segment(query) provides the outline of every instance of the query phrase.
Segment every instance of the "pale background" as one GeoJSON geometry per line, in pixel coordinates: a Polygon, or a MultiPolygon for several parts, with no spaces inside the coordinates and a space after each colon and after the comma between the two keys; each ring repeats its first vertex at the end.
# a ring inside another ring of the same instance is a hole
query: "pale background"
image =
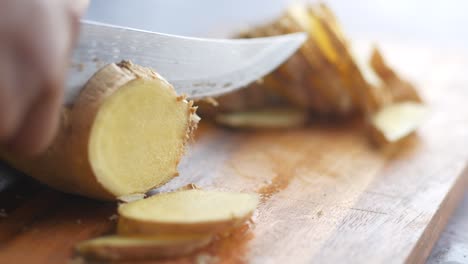
{"type": "MultiPolygon", "coordinates": [[[[362,40],[375,40],[381,43],[397,41],[399,43],[433,48],[436,52],[456,54],[460,52],[468,53],[468,1],[464,0],[361,0],[331,0],[327,2],[336,13],[347,34],[351,39],[362,40]]],[[[285,6],[294,1],[282,0],[131,0],[92,0],[86,18],[97,21],[137,28],[168,33],[195,36],[222,37],[250,25],[261,22],[278,15],[285,6]]],[[[468,194],[464,200],[434,249],[428,263],[468,263],[468,194]]]]}
{"type": "MultiPolygon", "coordinates": [[[[206,36],[221,35],[234,29],[260,21],[278,14],[289,3],[298,1],[280,0],[92,0],[87,18],[115,24],[168,33],[197,36],[206,36]]],[[[368,36],[374,39],[395,38],[413,42],[420,41],[431,42],[434,46],[463,48],[468,47],[468,1],[464,0],[331,0],[327,2],[337,14],[347,33],[352,37],[361,36],[368,36]]]]}

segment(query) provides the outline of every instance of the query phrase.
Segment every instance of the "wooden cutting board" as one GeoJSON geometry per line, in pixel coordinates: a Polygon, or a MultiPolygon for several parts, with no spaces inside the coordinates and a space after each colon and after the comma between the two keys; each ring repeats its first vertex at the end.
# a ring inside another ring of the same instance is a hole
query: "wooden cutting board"
{"type": "MultiPolygon", "coordinates": [[[[170,190],[193,182],[203,188],[251,192],[262,194],[262,201],[251,222],[232,235],[189,257],[166,261],[170,263],[349,263],[423,263],[466,187],[468,182],[468,173],[464,173],[468,158],[468,80],[465,74],[468,68],[465,58],[459,54],[439,53],[435,50],[387,45],[384,50],[388,58],[415,81],[432,109],[431,117],[420,129],[418,135],[412,136],[397,148],[376,149],[368,142],[359,120],[339,125],[316,123],[307,128],[287,131],[233,132],[202,124],[186,158],[182,160],[180,176],[159,191],[170,190]]],[[[73,247],[79,241],[111,232],[116,224],[112,216],[115,212],[115,205],[97,202],[57,192],[28,181],[22,181],[13,188],[0,194],[0,263],[66,263],[74,258],[73,247]]]]}

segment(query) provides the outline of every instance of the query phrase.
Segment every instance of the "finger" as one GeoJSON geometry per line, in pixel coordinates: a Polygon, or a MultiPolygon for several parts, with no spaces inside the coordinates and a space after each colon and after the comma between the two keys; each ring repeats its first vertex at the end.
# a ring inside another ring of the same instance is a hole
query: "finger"
{"type": "Polygon", "coordinates": [[[26,27],[25,31],[18,38],[18,44],[26,57],[29,58],[29,62],[36,70],[39,76],[42,76],[44,81],[56,85],[63,82],[68,63],[67,59],[69,54],[71,39],[70,27],[71,27],[66,8],[63,0],[52,0],[47,4],[37,4],[35,12],[28,13],[32,17],[28,20],[36,22],[26,27]]]}
{"type": "Polygon", "coordinates": [[[15,71],[15,82],[13,82],[17,85],[13,87],[13,95],[17,110],[17,123],[12,133],[10,140],[14,140],[20,132],[26,121],[27,114],[29,114],[34,103],[38,96],[41,91],[40,86],[40,78],[34,68],[29,64],[27,59],[16,56],[15,60],[16,64],[15,71]]]}
{"type": "Polygon", "coordinates": [[[34,100],[34,103],[27,113],[22,125],[12,141],[10,145],[11,149],[30,155],[36,154],[44,150],[53,139],[57,128],[60,108],[62,103],[63,83],[67,68],[73,30],[73,19],[70,18],[70,14],[66,12],[66,6],[62,4],[62,8],[54,9],[47,6],[30,15],[35,16],[36,23],[29,28],[29,32],[23,35],[24,52],[28,57],[31,65],[36,72],[37,76],[41,76],[39,88],[40,92],[34,100]]]}
{"type": "Polygon", "coordinates": [[[10,48],[4,45],[0,47],[0,143],[5,144],[13,135],[20,123],[20,111],[21,103],[19,102],[14,90],[17,85],[15,75],[15,63],[10,48]]]}
{"type": "Polygon", "coordinates": [[[21,110],[20,117],[24,117],[29,109],[31,104],[35,101],[37,97],[40,92],[40,85],[41,79],[34,67],[29,63],[29,59],[19,54],[15,58],[16,66],[15,70],[16,72],[15,76],[17,85],[14,90],[17,98],[21,105],[21,110]]]}
{"type": "Polygon", "coordinates": [[[9,149],[15,152],[25,155],[35,155],[44,151],[50,144],[53,140],[58,126],[59,117],[62,101],[62,90],[57,87],[53,88],[40,89],[44,92],[38,96],[36,101],[29,110],[20,128],[13,139],[9,142],[9,149]]]}
{"type": "Polygon", "coordinates": [[[31,71],[31,82],[36,82],[27,85],[31,85],[37,91],[32,101],[29,101],[30,105],[26,114],[14,138],[10,141],[9,146],[10,150],[25,155],[35,155],[45,150],[54,138],[58,123],[59,112],[62,104],[63,83],[67,68],[68,63],[67,59],[69,51],[70,41],[70,37],[69,22],[66,18],[64,10],[51,10],[46,8],[34,14],[37,22],[29,28],[29,32],[23,35],[26,41],[22,41],[23,55],[28,58],[31,71]],[[37,76],[39,80],[35,79],[37,76]]]}

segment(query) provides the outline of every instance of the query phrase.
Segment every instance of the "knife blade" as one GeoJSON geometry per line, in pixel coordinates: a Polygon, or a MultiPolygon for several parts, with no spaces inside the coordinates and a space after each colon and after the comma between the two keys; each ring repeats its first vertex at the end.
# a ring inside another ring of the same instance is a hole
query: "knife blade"
{"type": "Polygon", "coordinates": [[[245,86],[267,74],[276,68],[296,51],[306,39],[306,33],[297,33],[273,37],[250,39],[208,39],[188,37],[146,31],[89,21],[82,21],[80,34],[77,45],[72,54],[72,61],[65,87],[65,104],[71,104],[88,79],[100,68],[106,64],[127,60],[153,69],[167,79],[174,87],[179,94],[185,94],[192,99],[223,94],[245,86]]]}

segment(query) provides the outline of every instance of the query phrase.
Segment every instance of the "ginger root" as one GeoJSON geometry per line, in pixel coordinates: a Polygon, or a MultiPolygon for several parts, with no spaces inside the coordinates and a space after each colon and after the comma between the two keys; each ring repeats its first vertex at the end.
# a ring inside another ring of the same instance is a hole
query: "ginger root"
{"type": "Polygon", "coordinates": [[[115,200],[117,197],[145,192],[165,183],[177,175],[177,165],[183,154],[185,146],[199,119],[195,113],[196,108],[182,96],[178,96],[172,86],[154,71],[124,61],[118,64],[111,64],[104,67],[89,80],[72,106],[63,110],[60,128],[52,146],[43,154],[34,158],[19,157],[7,152],[2,152],[1,156],[15,167],[42,182],[59,190],[105,200],[115,200]]]}

